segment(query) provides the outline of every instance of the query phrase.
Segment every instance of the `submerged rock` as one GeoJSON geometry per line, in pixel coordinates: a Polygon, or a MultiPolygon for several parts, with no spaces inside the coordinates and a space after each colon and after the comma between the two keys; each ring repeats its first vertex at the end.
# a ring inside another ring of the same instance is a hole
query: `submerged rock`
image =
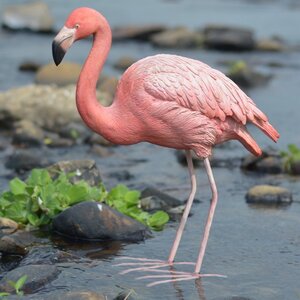
{"type": "Polygon", "coordinates": [[[27,278],[21,290],[26,294],[31,294],[33,293],[42,287],[48,284],[52,281],[57,278],[60,272],[55,266],[51,265],[29,265],[27,266],[19,267],[9,272],[1,279],[0,284],[0,290],[6,292],[10,293],[14,293],[15,289],[9,284],[9,281],[17,282],[22,276],[26,275],[27,278]]]}
{"type": "Polygon", "coordinates": [[[204,45],[208,48],[225,51],[247,51],[255,49],[255,42],[254,35],[252,30],[234,27],[221,26],[217,25],[210,25],[205,27],[203,31],[204,37],[204,45]]]}
{"type": "Polygon", "coordinates": [[[38,84],[55,84],[59,86],[63,86],[71,84],[76,84],[77,81],[81,70],[82,66],[79,64],[68,62],[63,62],[63,63],[58,66],[57,66],[52,63],[42,66],[38,71],[35,78],[35,82],[38,84]]]}
{"type": "Polygon", "coordinates": [[[177,27],[179,28],[170,29],[154,35],[151,38],[151,42],[154,46],[158,47],[169,48],[194,48],[199,47],[203,45],[203,36],[201,33],[197,32],[190,31],[188,28],[182,27],[177,27]]]}
{"type": "MultiPolygon", "coordinates": [[[[90,291],[70,291],[68,292],[59,294],[55,294],[55,299],[58,300],[107,300],[108,298],[102,294],[90,291]]],[[[53,295],[52,295],[48,297],[47,296],[43,299],[45,300],[53,300],[53,295]]]]}
{"type": "Polygon", "coordinates": [[[53,29],[54,21],[47,4],[41,1],[36,0],[28,3],[8,6],[4,9],[2,17],[2,26],[11,30],[28,30],[36,32],[49,33],[54,31],[53,29]]]}
{"type": "Polygon", "coordinates": [[[99,169],[98,169],[94,160],[71,160],[69,161],[60,161],[48,167],[49,174],[53,177],[57,177],[60,172],[69,173],[76,173],[70,178],[70,182],[75,183],[83,180],[87,182],[91,186],[95,186],[99,185],[102,181],[99,169]]]}
{"type": "Polygon", "coordinates": [[[282,40],[281,40],[277,38],[268,38],[270,39],[265,39],[259,40],[256,44],[256,49],[260,51],[271,52],[281,52],[285,50],[286,48],[286,47],[282,40]]]}
{"type": "Polygon", "coordinates": [[[138,241],[143,240],[150,235],[150,230],[144,225],[126,216],[102,203],[91,201],[85,201],[87,202],[82,202],[67,209],[53,219],[53,230],[62,235],[73,239],[86,240],[123,240],[138,241]]]}
{"type": "Polygon", "coordinates": [[[284,204],[290,204],[292,201],[292,194],[285,188],[280,187],[276,186],[266,185],[258,185],[253,187],[248,191],[246,195],[246,199],[247,203],[260,204],[269,204],[273,205],[284,204]]]}
{"type": "Polygon", "coordinates": [[[38,71],[38,69],[42,66],[38,63],[33,61],[26,61],[22,62],[19,66],[19,71],[26,72],[34,72],[38,71]]]}

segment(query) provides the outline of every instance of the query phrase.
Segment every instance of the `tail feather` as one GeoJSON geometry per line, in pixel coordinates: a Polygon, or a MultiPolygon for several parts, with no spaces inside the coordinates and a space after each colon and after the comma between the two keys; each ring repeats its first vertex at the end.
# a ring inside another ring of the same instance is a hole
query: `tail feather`
{"type": "Polygon", "coordinates": [[[244,126],[240,126],[236,132],[239,141],[244,145],[246,149],[256,156],[260,156],[262,153],[262,151],[256,142],[244,126]]]}
{"type": "Polygon", "coordinates": [[[258,119],[256,119],[252,121],[254,125],[255,125],[259,128],[269,137],[275,142],[277,142],[280,136],[276,129],[267,121],[265,121],[258,119]]]}

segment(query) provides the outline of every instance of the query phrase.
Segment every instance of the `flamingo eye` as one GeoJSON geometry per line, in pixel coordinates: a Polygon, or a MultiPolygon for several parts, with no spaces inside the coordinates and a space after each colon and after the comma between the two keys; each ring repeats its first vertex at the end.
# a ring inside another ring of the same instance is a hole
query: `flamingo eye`
{"type": "Polygon", "coordinates": [[[77,23],[78,24],[75,24],[74,28],[77,29],[81,26],[77,23]]]}

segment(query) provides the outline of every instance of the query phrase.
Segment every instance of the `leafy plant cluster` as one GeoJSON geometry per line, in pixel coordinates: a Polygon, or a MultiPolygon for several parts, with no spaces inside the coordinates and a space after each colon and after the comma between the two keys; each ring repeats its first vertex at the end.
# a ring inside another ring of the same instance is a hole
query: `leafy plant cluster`
{"type": "Polygon", "coordinates": [[[296,163],[300,162],[300,148],[299,148],[294,144],[289,144],[288,147],[288,151],[283,151],[281,152],[281,156],[285,159],[284,166],[285,170],[289,173],[291,173],[292,165],[296,163]]]}
{"type": "MultiPolygon", "coordinates": [[[[16,282],[9,280],[8,283],[10,285],[14,288],[16,295],[21,296],[25,295],[24,294],[24,291],[23,293],[22,289],[27,279],[27,275],[23,275],[23,276],[19,278],[16,282]]],[[[5,297],[10,295],[10,293],[4,292],[0,292],[0,298],[5,297]]]]}
{"type": "Polygon", "coordinates": [[[4,217],[9,218],[21,224],[28,226],[38,227],[49,224],[56,215],[67,208],[75,204],[83,201],[92,200],[103,202],[121,212],[141,222],[155,230],[161,230],[169,218],[165,212],[159,211],[151,215],[140,208],[140,193],[135,190],[129,190],[125,185],[118,185],[109,192],[107,192],[103,185],[95,186],[90,186],[87,182],[83,180],[73,184],[69,180],[75,174],[70,174],[60,173],[56,179],[51,178],[49,172],[45,169],[34,169],[25,182],[16,177],[10,181],[9,186],[10,190],[3,193],[0,197],[0,217],[4,217]]]}

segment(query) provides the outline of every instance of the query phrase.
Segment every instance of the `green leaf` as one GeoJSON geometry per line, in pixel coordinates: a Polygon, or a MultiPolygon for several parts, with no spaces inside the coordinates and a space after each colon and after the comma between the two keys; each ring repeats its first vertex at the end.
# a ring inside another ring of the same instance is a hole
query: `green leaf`
{"type": "Polygon", "coordinates": [[[16,291],[20,291],[20,290],[24,285],[28,277],[27,275],[23,275],[23,276],[19,278],[15,284],[15,287],[16,291]]]}
{"type": "Polygon", "coordinates": [[[148,220],[148,226],[152,228],[154,228],[160,230],[163,226],[164,225],[169,221],[169,217],[167,213],[163,211],[157,211],[157,212],[150,216],[150,217],[148,220]]]}
{"type": "Polygon", "coordinates": [[[10,188],[11,191],[13,195],[20,195],[26,193],[26,187],[27,187],[26,183],[21,180],[17,178],[13,178],[15,179],[11,180],[9,184],[10,188]]]}
{"type": "Polygon", "coordinates": [[[124,200],[128,203],[126,204],[133,205],[137,205],[140,197],[140,193],[141,192],[133,190],[135,191],[130,191],[126,192],[125,196],[124,194],[124,200]]]}
{"type": "Polygon", "coordinates": [[[11,295],[9,293],[5,292],[0,292],[0,297],[5,297],[11,295]]]}
{"type": "Polygon", "coordinates": [[[27,218],[30,224],[36,227],[38,227],[40,225],[40,221],[39,217],[35,214],[33,213],[31,213],[27,215],[27,218]]]}
{"type": "Polygon", "coordinates": [[[76,203],[81,202],[85,200],[87,200],[88,192],[88,190],[86,186],[80,185],[74,185],[70,187],[68,192],[67,194],[70,200],[69,204],[72,205],[76,203]]]}
{"type": "Polygon", "coordinates": [[[288,151],[289,149],[290,153],[296,155],[294,154],[298,154],[300,153],[300,149],[294,144],[289,144],[288,147],[288,151]]]}
{"type": "Polygon", "coordinates": [[[48,171],[45,169],[33,169],[29,177],[26,181],[28,185],[32,185],[34,186],[39,185],[41,186],[49,184],[52,180],[50,176],[48,171]]]}

